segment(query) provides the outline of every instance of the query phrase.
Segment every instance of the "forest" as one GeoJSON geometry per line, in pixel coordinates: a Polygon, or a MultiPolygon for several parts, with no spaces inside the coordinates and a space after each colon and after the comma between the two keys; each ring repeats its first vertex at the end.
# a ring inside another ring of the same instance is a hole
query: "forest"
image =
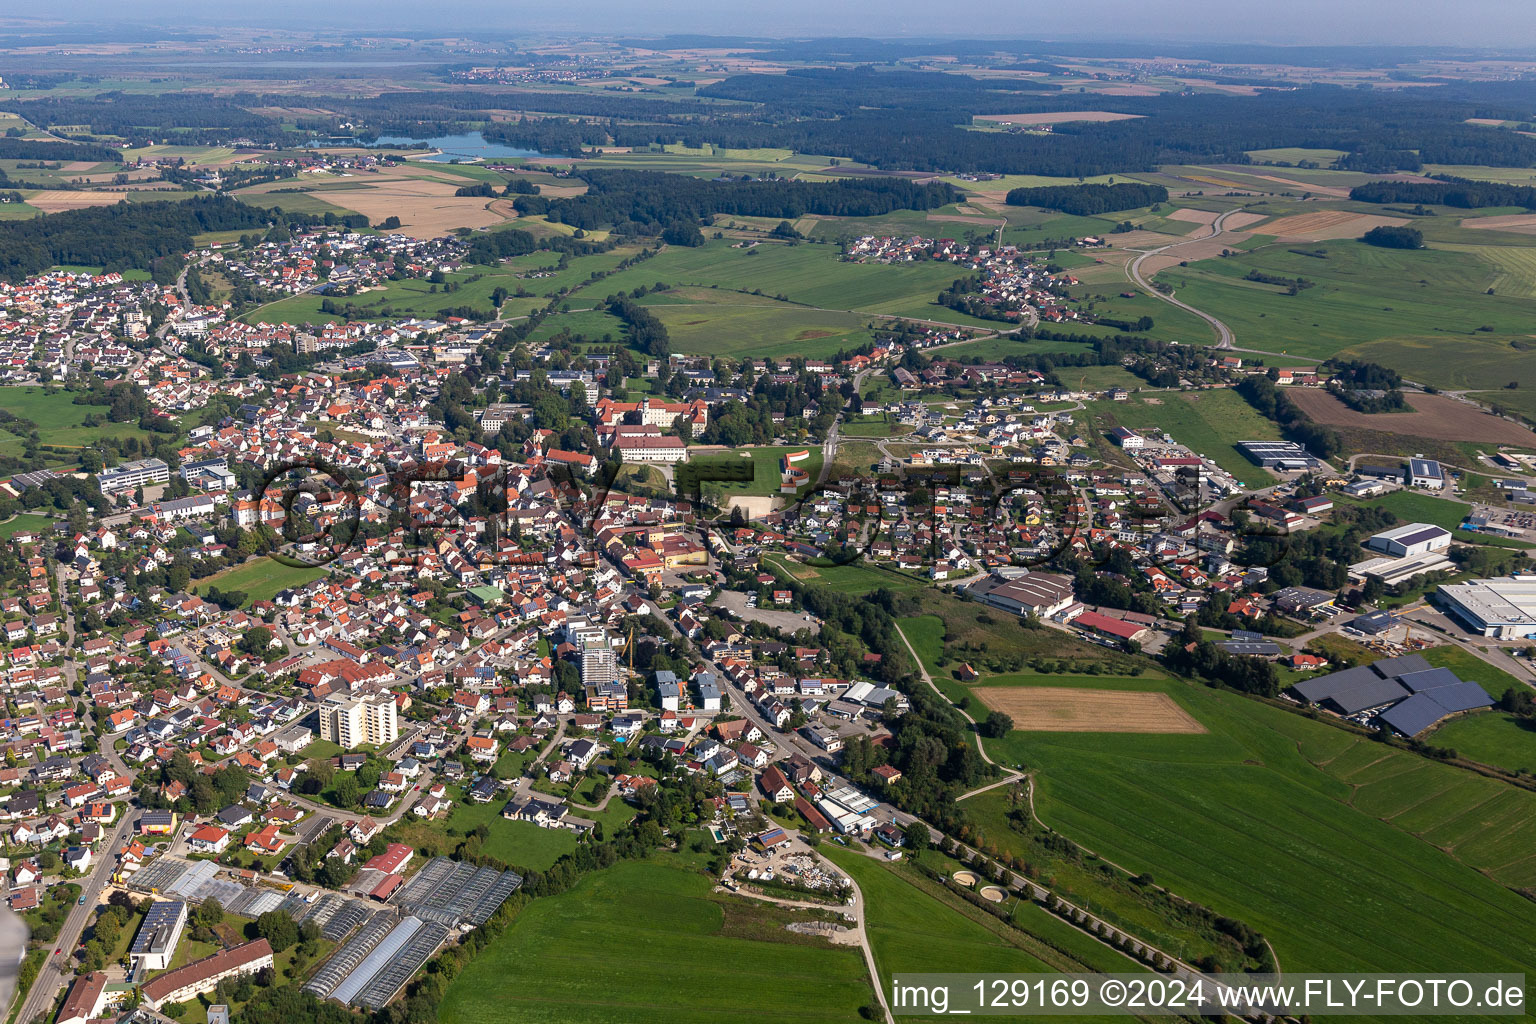
{"type": "Polygon", "coordinates": [[[293,104],[294,96],[245,93],[223,96],[191,92],[141,96],[118,92],[20,101],[14,106],[34,124],[82,124],[138,142],[164,137],[167,124],[183,129],[177,140],[202,144],[238,137],[297,146],[315,132],[335,133],[349,120],[371,125],[363,140],[391,130],[414,136],[482,127],[488,138],[553,154],[573,155],[600,145],[637,146],[671,143],[749,148],[770,147],[856,160],[889,170],[989,171],[1074,177],[1150,170],[1162,163],[1249,163],[1248,150],[1282,147],[1333,148],[1346,152],[1339,165],[1349,169],[1416,170],[1424,163],[1536,166],[1536,137],[1465,123],[1469,117],[1526,120],[1536,97],[1527,83],[1458,83],[1434,90],[1345,89],[1324,84],[1244,95],[1221,94],[1114,96],[1070,91],[1034,80],[866,68],[793,68],[786,74],[736,74],[673,99],[526,90],[402,92],[370,97],[316,97],[317,112],[296,117],[290,126],[258,110],[293,104]],[[975,115],[1099,109],[1136,115],[1123,121],[1056,124],[1051,132],[971,132],[966,127],[975,115]]]}
{"type": "Polygon", "coordinates": [[[1423,205],[1442,205],[1464,209],[1496,207],[1515,207],[1536,208],[1536,187],[1486,182],[1475,182],[1455,177],[1432,182],[1386,181],[1371,182],[1351,188],[1350,198],[1355,201],[1381,204],[1392,203],[1411,203],[1423,205]]]}
{"type": "Polygon", "coordinates": [[[196,233],[256,229],[279,225],[335,223],[353,227],[367,227],[366,217],[302,214],[256,208],[224,195],[178,201],[127,203],[70,210],[32,219],[0,222],[0,279],[16,281],[56,265],[102,266],[104,270],[149,269],[154,260],[192,250],[196,233]]]}
{"type": "Polygon", "coordinates": [[[1108,185],[1094,184],[1016,188],[1008,192],[1005,201],[1007,205],[1040,207],[1079,216],[1089,216],[1150,206],[1168,201],[1169,193],[1165,187],[1135,182],[1108,185]]]}
{"type": "Polygon", "coordinates": [[[654,234],[679,221],[697,221],[712,214],[792,218],[810,214],[846,216],[874,216],[900,209],[933,209],[954,201],[959,193],[946,184],[917,184],[904,179],[881,177],[811,183],[786,180],[711,181],[654,171],[588,170],[579,174],[590,186],[586,194],[566,199],[547,199],[541,196],[520,196],[513,204],[522,215],[546,214],[552,220],[583,229],[613,226],[622,234],[654,234]]]}

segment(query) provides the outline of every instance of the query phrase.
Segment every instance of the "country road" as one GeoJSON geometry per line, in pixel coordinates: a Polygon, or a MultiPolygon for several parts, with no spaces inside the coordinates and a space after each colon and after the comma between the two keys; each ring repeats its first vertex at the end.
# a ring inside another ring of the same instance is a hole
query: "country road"
{"type": "Polygon", "coordinates": [[[1215,330],[1218,338],[1217,349],[1233,349],[1234,333],[1226,324],[1215,316],[1198,309],[1171,295],[1160,292],[1142,275],[1141,263],[1150,256],[1164,253],[1195,241],[1204,241],[1218,236],[1223,230],[1226,219],[1239,210],[1229,210],[1217,217],[1207,233],[1153,249],[1141,251],[1126,264],[1126,271],[1131,281],[1150,296],[1184,310],[1204,320],[1215,330]]]}

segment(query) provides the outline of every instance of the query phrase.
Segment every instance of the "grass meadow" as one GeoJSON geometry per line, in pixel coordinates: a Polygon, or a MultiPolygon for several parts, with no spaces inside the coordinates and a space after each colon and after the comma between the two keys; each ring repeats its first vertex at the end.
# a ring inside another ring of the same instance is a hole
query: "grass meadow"
{"type": "MultiPolygon", "coordinates": [[[[994,758],[1027,763],[1036,773],[1036,812],[1045,823],[1132,872],[1148,871],[1158,883],[1264,932],[1285,970],[1527,969],[1536,962],[1536,907],[1507,888],[1536,885],[1536,794],[1373,742],[1365,737],[1230,694],[1171,680],[1160,685],[1211,731],[1203,735],[1012,734],[988,745],[994,758]]],[[[964,805],[999,846],[1023,845],[1006,821],[1006,795],[1000,790],[973,798],[964,805]]]]}
{"type": "MultiPolygon", "coordinates": [[[[18,417],[35,423],[43,444],[64,448],[83,448],[91,446],[103,438],[149,438],[149,434],[134,423],[116,423],[107,421],[107,407],[73,404],[74,395],[59,388],[51,388],[39,385],[0,386],[0,407],[18,417]],[[87,417],[94,417],[101,422],[88,428],[84,423],[87,417]]],[[[7,430],[0,429],[0,455],[20,455],[25,447],[23,439],[7,430]]]]}
{"type": "Polygon", "coordinates": [[[1536,352],[1509,343],[1528,336],[1532,307],[1528,284],[1512,289],[1499,285],[1520,273],[1527,260],[1508,246],[1492,246],[1493,255],[1448,249],[1385,250],[1346,239],[1290,246],[1266,245],[1256,250],[1168,269],[1157,275],[1182,300],[1222,318],[1233,328],[1239,345],[1283,354],[1269,361],[1305,363],[1337,355],[1377,361],[1392,366],[1408,378],[1446,388],[1502,388],[1509,380],[1536,379],[1536,352]],[[1287,278],[1306,278],[1316,284],[1292,297],[1283,288],[1243,279],[1252,270],[1287,278]],[[1299,254],[1296,249],[1326,253],[1326,259],[1299,254]]]}
{"type": "Polygon", "coordinates": [[[858,1008],[873,999],[862,957],[856,949],[808,943],[782,928],[781,913],[738,897],[713,894],[708,876],[657,862],[625,862],[588,876],[564,894],[530,902],[508,929],[454,979],[439,1008],[443,1024],[489,1024],[510,1019],[540,1024],[706,1024],[748,1016],[762,1023],[858,1021],[858,1008]]]}

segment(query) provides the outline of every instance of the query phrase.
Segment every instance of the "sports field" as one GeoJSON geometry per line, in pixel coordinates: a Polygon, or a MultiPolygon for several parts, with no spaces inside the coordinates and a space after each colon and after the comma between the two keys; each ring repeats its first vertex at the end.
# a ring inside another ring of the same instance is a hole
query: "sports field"
{"type": "Polygon", "coordinates": [[[240,565],[199,581],[194,585],[193,590],[206,593],[209,586],[215,586],[222,591],[244,591],[247,595],[247,606],[251,601],[269,600],[282,590],[302,584],[325,575],[326,569],[289,566],[269,557],[255,557],[240,565]]]}
{"type": "Polygon", "coordinates": [[[846,565],[814,565],[793,561],[778,553],[767,553],[761,558],[765,567],[781,577],[801,583],[842,593],[865,594],[882,588],[896,592],[920,589],[927,585],[924,581],[890,570],[885,570],[857,562],[846,565]]]}
{"type": "Polygon", "coordinates": [[[1027,732],[1173,733],[1200,733],[1206,730],[1165,693],[1044,686],[1018,687],[978,687],[975,693],[988,708],[1005,713],[1012,718],[1016,730],[1027,732]]]}
{"type": "MultiPolygon", "coordinates": [[[[1183,705],[1210,731],[1206,734],[1153,736],[1015,732],[988,745],[994,757],[1036,767],[1036,811],[1046,823],[1131,871],[1146,871],[1175,891],[1248,923],[1269,937],[1285,969],[1489,969],[1530,970],[1536,963],[1536,907],[1505,887],[1536,884],[1536,795],[1398,750],[1292,713],[1194,685],[1170,681],[1183,705]]],[[[980,795],[964,805],[992,823],[987,835],[1006,846],[1020,841],[1003,825],[1007,797],[1001,791],[980,795]]]]}
{"type": "Polygon", "coordinates": [[[491,1024],[511,1019],[536,1024],[707,1024],[747,1017],[761,1022],[854,1022],[861,1006],[873,1000],[863,960],[857,949],[804,943],[778,923],[786,915],[738,897],[713,894],[707,876],[656,862],[624,862],[590,875],[564,894],[532,901],[509,927],[453,980],[438,1010],[443,1024],[491,1024]]]}

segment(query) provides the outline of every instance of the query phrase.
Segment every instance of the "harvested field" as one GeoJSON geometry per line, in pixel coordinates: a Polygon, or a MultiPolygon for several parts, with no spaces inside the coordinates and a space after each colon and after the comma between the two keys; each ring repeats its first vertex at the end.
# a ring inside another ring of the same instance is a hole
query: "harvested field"
{"type": "Polygon", "coordinates": [[[1191,223],[1210,225],[1214,223],[1218,215],[1217,211],[1209,211],[1190,208],[1177,208],[1165,214],[1168,219],[1191,223]]]}
{"type": "Polygon", "coordinates": [[[1260,222],[1265,219],[1265,215],[1246,211],[1233,212],[1223,223],[1224,227],[1229,231],[1235,231],[1260,222]]]}
{"type": "Polygon", "coordinates": [[[1329,426],[1367,429],[1391,433],[1453,441],[1470,441],[1526,447],[1536,446],[1536,431],[1481,411],[1474,406],[1440,395],[1413,394],[1408,400],[1413,412],[1368,414],[1355,411],[1325,390],[1287,389],[1287,394],[1313,420],[1329,426]]]}
{"type": "Polygon", "coordinates": [[[1127,232],[1104,236],[1105,241],[1117,248],[1128,248],[1141,249],[1156,248],[1179,241],[1180,236],[1139,229],[1127,232]]]}
{"type": "Polygon", "coordinates": [[[1078,122],[1108,122],[1136,118],[1142,116],[1108,111],[1061,111],[1018,114],[999,114],[977,115],[974,120],[1016,125],[1049,125],[1078,122]]]}
{"type": "Polygon", "coordinates": [[[51,213],[88,207],[114,204],[123,201],[125,197],[122,192],[99,192],[51,190],[37,193],[26,200],[28,204],[47,213],[51,213]]]}
{"type": "MultiPolygon", "coordinates": [[[[377,223],[391,216],[398,216],[402,223],[398,231],[422,237],[447,234],[456,227],[476,228],[489,227],[517,217],[509,200],[454,196],[455,191],[462,184],[419,176],[386,176],[382,174],[338,182],[324,181],[333,188],[314,190],[313,195],[324,200],[337,193],[339,202],[377,223]]],[[[243,199],[260,204],[259,194],[270,189],[258,187],[241,193],[243,199]]]]}
{"type": "Polygon", "coordinates": [[[1290,239],[1309,241],[1357,237],[1376,226],[1401,226],[1409,223],[1406,219],[1359,214],[1340,210],[1321,210],[1315,213],[1301,214],[1280,218],[1264,225],[1264,233],[1290,239]]]}
{"type": "Polygon", "coordinates": [[[1225,230],[1217,236],[1197,239],[1170,246],[1164,251],[1146,258],[1140,266],[1144,276],[1151,277],[1164,270],[1184,262],[1192,262],[1220,257],[1225,249],[1234,248],[1252,236],[1252,232],[1225,230]]]}
{"type": "Polygon", "coordinates": [[[1459,227],[1486,230],[1501,230],[1524,234],[1536,234],[1536,214],[1518,214],[1487,217],[1470,217],[1460,220],[1459,227]]]}
{"type": "Polygon", "coordinates": [[[1291,188],[1341,199],[1348,199],[1350,190],[1346,188],[1316,184],[1312,184],[1274,175],[1262,174],[1254,174],[1255,177],[1291,188]]]}
{"type": "Polygon", "coordinates": [[[977,687],[972,692],[990,708],[1008,714],[1019,731],[1056,732],[1148,733],[1184,734],[1203,733],[1206,729],[1165,693],[1030,686],[1026,687],[977,687]]]}

